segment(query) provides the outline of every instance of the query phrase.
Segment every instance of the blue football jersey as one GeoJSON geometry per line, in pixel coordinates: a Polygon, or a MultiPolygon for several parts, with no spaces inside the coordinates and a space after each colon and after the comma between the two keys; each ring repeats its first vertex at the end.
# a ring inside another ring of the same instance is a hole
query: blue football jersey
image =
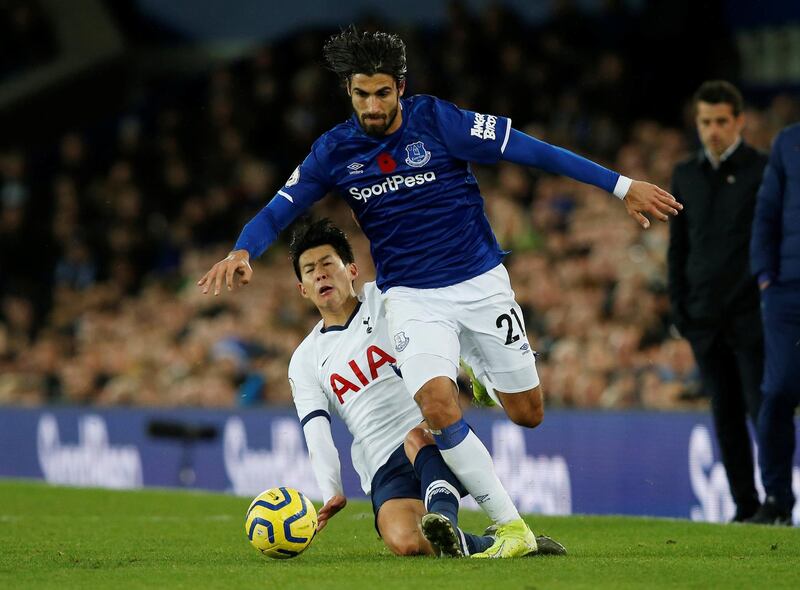
{"type": "Polygon", "coordinates": [[[378,138],[370,137],[362,129],[355,115],[321,136],[314,144],[309,155],[293,173],[264,212],[267,216],[269,231],[261,231],[257,239],[240,239],[235,248],[245,248],[254,256],[260,255],[286,225],[331,190],[335,191],[348,202],[369,242],[377,273],[376,282],[382,292],[393,286],[428,288],[448,286],[477,276],[499,264],[505,253],[499,246],[484,211],[484,202],[468,162],[493,163],[500,160],[511,130],[511,121],[506,118],[463,110],[449,102],[426,95],[401,99],[402,125],[395,133],[378,138]]]}

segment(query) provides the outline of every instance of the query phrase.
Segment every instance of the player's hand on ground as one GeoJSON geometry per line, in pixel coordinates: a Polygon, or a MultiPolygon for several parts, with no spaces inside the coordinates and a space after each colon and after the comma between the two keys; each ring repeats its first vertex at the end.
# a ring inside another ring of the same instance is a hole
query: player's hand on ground
{"type": "Polygon", "coordinates": [[[320,531],[326,526],[329,519],[331,518],[345,507],[347,502],[346,497],[339,495],[332,497],[318,512],[318,523],[317,530],[320,531]]]}
{"type": "Polygon", "coordinates": [[[670,215],[676,215],[684,208],[671,194],[655,185],[650,183],[634,180],[631,185],[624,199],[625,206],[629,214],[645,229],[649,228],[650,222],[644,214],[648,214],[657,219],[666,223],[670,215]]]}
{"type": "Polygon", "coordinates": [[[249,262],[249,253],[245,250],[237,250],[232,252],[224,259],[218,262],[199,280],[197,284],[201,289],[203,294],[207,294],[212,288],[215,296],[221,292],[224,283],[230,292],[237,284],[244,286],[250,282],[253,272],[252,268],[249,262]]]}

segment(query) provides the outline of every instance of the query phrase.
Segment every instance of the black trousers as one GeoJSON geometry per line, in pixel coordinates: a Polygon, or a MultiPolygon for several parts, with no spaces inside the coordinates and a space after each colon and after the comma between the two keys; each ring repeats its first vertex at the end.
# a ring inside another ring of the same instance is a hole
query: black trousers
{"type": "Polygon", "coordinates": [[[711,397],[711,407],[716,434],[733,499],[738,509],[746,514],[754,511],[759,502],[755,484],[753,452],[747,421],[748,415],[755,430],[757,424],[762,397],[761,389],[764,361],[764,349],[762,328],[758,309],[751,314],[738,318],[729,326],[718,331],[688,330],[686,336],[692,347],[701,375],[704,391],[711,397]]]}

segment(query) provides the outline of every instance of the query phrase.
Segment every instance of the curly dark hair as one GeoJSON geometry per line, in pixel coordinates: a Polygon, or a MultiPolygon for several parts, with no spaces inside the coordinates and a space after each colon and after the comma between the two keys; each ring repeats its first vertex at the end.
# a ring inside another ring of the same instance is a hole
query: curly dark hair
{"type": "Polygon", "coordinates": [[[324,218],[301,227],[294,232],[289,247],[290,255],[297,278],[302,281],[299,263],[299,259],[304,252],[313,248],[325,245],[331,245],[345,264],[354,263],[354,256],[352,248],[345,233],[333,224],[329,218],[324,218]]]}
{"type": "Polygon", "coordinates": [[[350,25],[348,28],[329,38],[323,47],[323,55],[328,68],[339,76],[343,83],[347,84],[354,74],[374,75],[380,73],[391,75],[399,84],[405,79],[407,71],[405,42],[397,35],[383,32],[358,31],[354,25],[350,25]]]}

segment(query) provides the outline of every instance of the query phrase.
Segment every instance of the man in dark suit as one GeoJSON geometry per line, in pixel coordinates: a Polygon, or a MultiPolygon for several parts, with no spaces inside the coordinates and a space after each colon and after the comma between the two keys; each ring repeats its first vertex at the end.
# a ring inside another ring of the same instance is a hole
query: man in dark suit
{"type": "Polygon", "coordinates": [[[699,152],[676,166],[673,175],[672,193],[684,207],[684,213],[671,221],[668,261],[670,299],[675,323],[681,333],[691,344],[701,375],[705,392],[710,396],[715,429],[736,510],[733,521],[740,522],[753,516],[760,506],[755,484],[752,448],[746,420],[747,416],[756,424],[761,400],[760,385],[763,372],[763,341],[757,284],[749,271],[748,252],[756,197],[767,157],[742,141],[741,134],[744,124],[742,94],[731,84],[722,80],[703,83],[694,96],[695,120],[702,147],[699,152]]]}
{"type": "Polygon", "coordinates": [[[794,413],[800,401],[800,123],[783,130],[776,138],[758,195],[751,245],[751,269],[760,286],[766,351],[764,378],[762,386],[763,400],[758,422],[759,463],[766,496],[765,504],[749,522],[761,524],[791,525],[795,496],[792,489],[793,456],[796,444],[794,413]]]}

